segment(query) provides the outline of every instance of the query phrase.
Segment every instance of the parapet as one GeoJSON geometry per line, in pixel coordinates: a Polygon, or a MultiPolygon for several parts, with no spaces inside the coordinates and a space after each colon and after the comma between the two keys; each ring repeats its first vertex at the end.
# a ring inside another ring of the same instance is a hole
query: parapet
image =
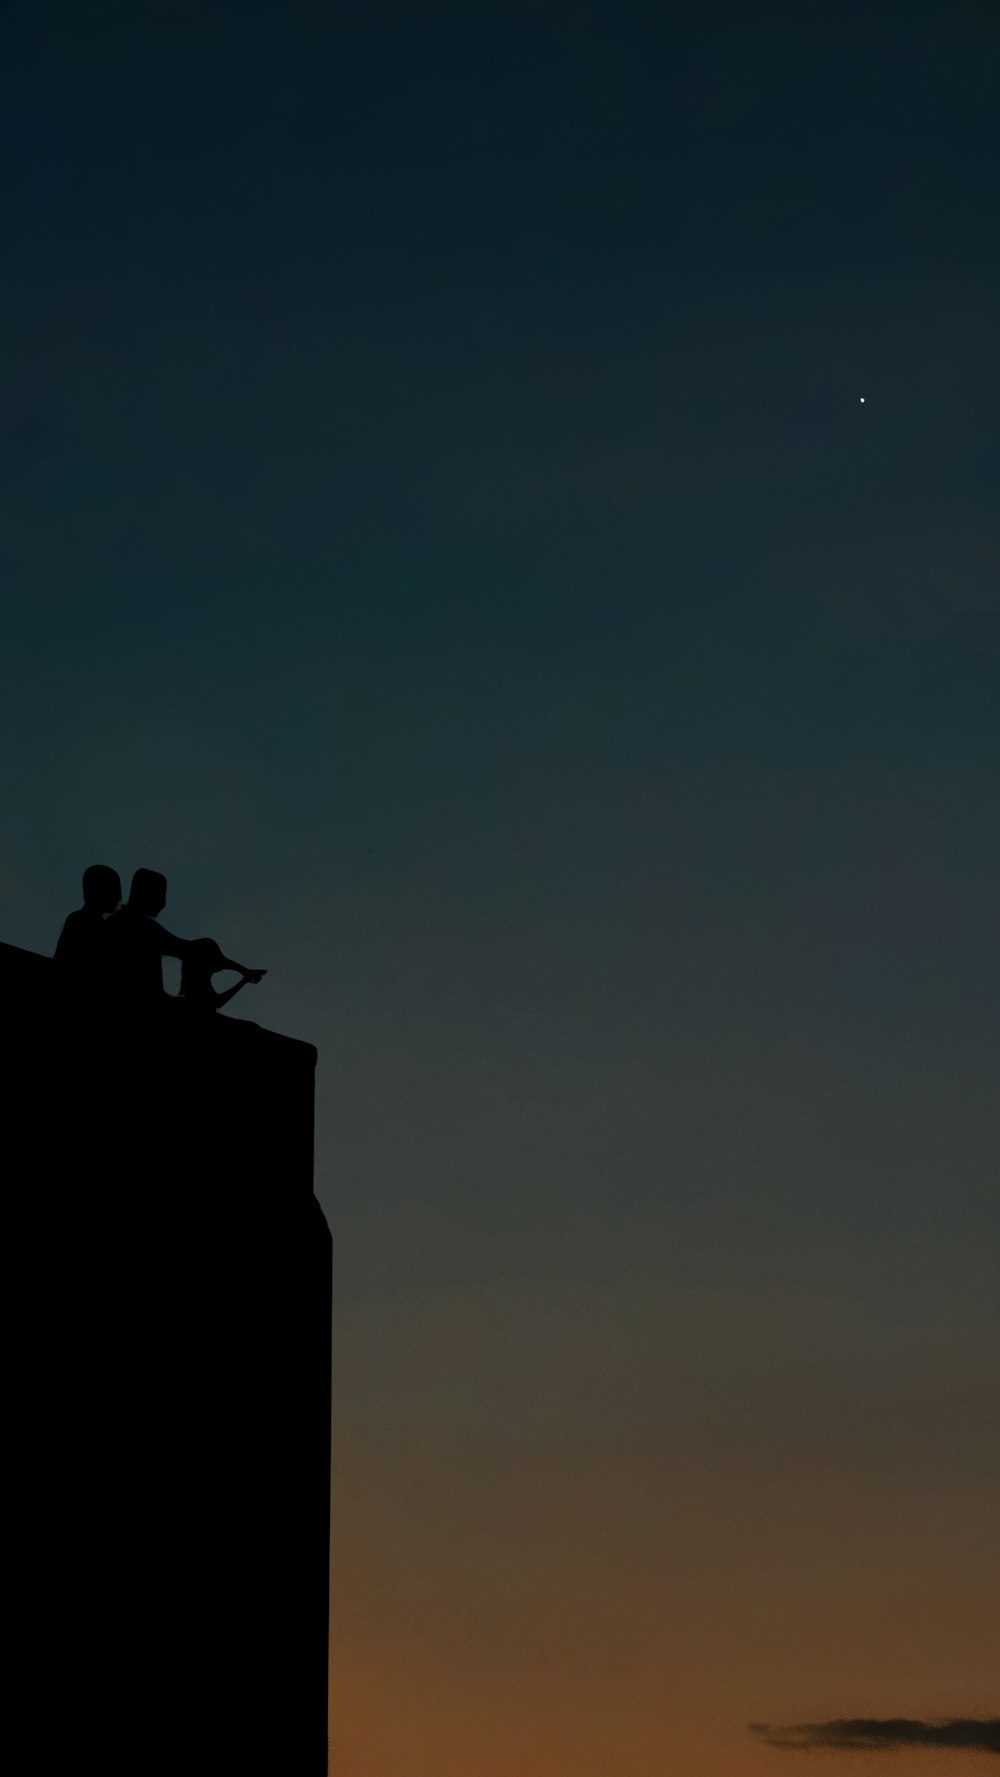
{"type": "Polygon", "coordinates": [[[53,960],[0,943],[3,1160],[13,1329],[8,1479],[12,1487],[10,1693],[33,1741],[44,1723],[52,1768],[93,1755],[109,1777],[166,1777],[184,1769],[326,1777],[330,1428],[331,1249],[329,1231],[313,1192],[313,1103],[316,1051],[311,1045],[220,1014],[193,1021],[170,1002],[138,1021],[63,993],[53,960]]]}
{"type": "Polygon", "coordinates": [[[25,1105],[36,1102],[37,1126],[54,1143],[65,1130],[76,1145],[88,1140],[107,1189],[116,1181],[133,1192],[143,1181],[182,1193],[192,1185],[216,1198],[231,1187],[248,1201],[263,1192],[271,1201],[312,1196],[314,1085],[317,1051],[312,1045],[225,1014],[193,1013],[169,997],[141,1015],[80,994],[65,985],[53,959],[0,943],[0,1000],[5,1038],[4,1072],[8,1098],[14,1088],[25,1105]]]}

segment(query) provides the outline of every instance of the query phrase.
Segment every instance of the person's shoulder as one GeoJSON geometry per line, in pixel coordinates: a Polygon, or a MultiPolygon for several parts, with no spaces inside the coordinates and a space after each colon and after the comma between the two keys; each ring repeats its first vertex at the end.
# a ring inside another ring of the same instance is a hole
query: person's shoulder
{"type": "Polygon", "coordinates": [[[54,954],[59,961],[63,960],[68,950],[72,948],[85,923],[85,909],[75,909],[67,915],[61,927],[54,954]]]}
{"type": "Polygon", "coordinates": [[[78,963],[91,960],[104,947],[107,922],[87,908],[82,908],[73,911],[66,917],[56,945],[54,954],[57,961],[78,963]]]}
{"type": "Polygon", "coordinates": [[[89,937],[95,926],[94,917],[85,906],[71,911],[66,917],[61,928],[60,941],[71,940],[77,937],[89,937]]]}

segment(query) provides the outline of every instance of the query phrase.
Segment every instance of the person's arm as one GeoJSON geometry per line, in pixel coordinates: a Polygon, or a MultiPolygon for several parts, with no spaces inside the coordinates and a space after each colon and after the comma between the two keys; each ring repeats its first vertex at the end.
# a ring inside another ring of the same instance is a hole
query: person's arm
{"type": "Polygon", "coordinates": [[[183,960],[189,946],[193,941],[180,939],[169,933],[154,919],[151,923],[157,935],[157,939],[161,955],[165,955],[183,960]]]}
{"type": "Polygon", "coordinates": [[[267,970],[249,969],[232,959],[223,959],[218,968],[234,970],[243,976],[245,980],[257,984],[267,970]]]}

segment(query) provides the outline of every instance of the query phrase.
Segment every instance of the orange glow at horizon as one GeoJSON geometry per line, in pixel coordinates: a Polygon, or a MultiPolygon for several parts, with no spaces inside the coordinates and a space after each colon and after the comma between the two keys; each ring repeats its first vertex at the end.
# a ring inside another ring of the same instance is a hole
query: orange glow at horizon
{"type": "MultiPolygon", "coordinates": [[[[794,1777],[795,1758],[752,1738],[750,1721],[821,1721],[851,1715],[932,1717],[994,1714],[989,1651],[996,1638],[992,1589],[954,1570],[949,1553],[912,1555],[920,1529],[912,1506],[893,1515],[888,1497],[873,1509],[842,1473],[805,1488],[801,1468],[780,1484],[772,1472],[707,1477],[699,1461],[647,1449],[507,1448],[500,1437],[463,1442],[410,1425],[392,1437],[341,1420],[336,1425],[331,1670],[332,1768],[342,1777],[511,1777],[658,1777],[676,1772],[691,1777],[794,1777]],[[825,1551],[811,1539],[825,1520],[831,1539],[825,1551]]],[[[970,1753],[903,1751],[849,1755],[858,1775],[917,1771],[952,1777],[969,1770],[970,1753]]],[[[978,1524],[990,1510],[986,1499],[967,1503],[978,1524]]],[[[831,1772],[845,1755],[814,1753],[831,1772]]]]}

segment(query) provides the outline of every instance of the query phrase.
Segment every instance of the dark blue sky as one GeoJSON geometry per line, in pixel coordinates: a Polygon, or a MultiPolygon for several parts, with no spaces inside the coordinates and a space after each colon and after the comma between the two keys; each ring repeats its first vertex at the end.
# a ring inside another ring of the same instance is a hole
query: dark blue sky
{"type": "MultiPolygon", "coordinates": [[[[371,1546],[393,1550],[393,1584],[341,1551],[343,1714],[426,1661],[451,1702],[422,1729],[429,1769],[452,1774],[439,1732],[471,1669],[493,1685],[504,1611],[490,1539],[471,1506],[425,1570],[429,1520],[392,1493],[415,1421],[452,1498],[469,1448],[522,1475],[541,1430],[600,1503],[596,1450],[622,1443],[621,1485],[648,1547],[656,1541],[629,1427],[687,1413],[692,1474],[729,1473],[735,1501],[787,1495],[798,1529],[773,1545],[763,1502],[742,1516],[747,1618],[728,1609],[716,1520],[695,1510],[686,1580],[664,1558],[663,1597],[707,1598],[704,1656],[659,1645],[653,1594],[608,1603],[607,1644],[653,1648],[699,1701],[672,1763],[716,1775],[771,1770],[781,1753],[714,1743],[709,1723],[982,1707],[985,1481],[998,1462],[983,1391],[995,1365],[998,766],[999,757],[1000,21],[992,5],[627,6],[10,5],[0,25],[0,575],[5,939],[48,951],[88,862],[165,869],[171,921],[271,970],[238,1011],[320,1044],[318,1187],[335,1233],[337,1282],[343,1521],[377,1498],[371,1546]],[[879,1644],[848,1646],[858,1574],[894,1529],[935,1553],[920,1571],[942,1629],[916,1636],[907,1584],[888,1589],[879,1644]],[[822,1539],[824,1473],[845,1487],[828,1585],[828,1690],[809,1677],[793,1577],[822,1539]],[[400,1573],[418,1573],[428,1628],[411,1643],[400,1573]],[[843,1452],[881,1451],[885,1494],[843,1452]],[[774,1631],[770,1666],[756,1648],[756,1608],[774,1631]],[[884,1697],[861,1694],[890,1643],[884,1697]],[[710,1696],[710,1646],[730,1648],[710,1696]]],[[[587,1661],[541,1536],[538,1600],[563,1598],[562,1652],[578,1676],[587,1661]]],[[[454,1762],[491,1777],[488,1707],[454,1762]]],[[[568,1725],[545,1770],[590,1774],[568,1725]]],[[[401,1753],[380,1740],[357,1772],[395,1772],[401,1753]]],[[[581,1527],[573,1572],[598,1560],[581,1527]]]]}

